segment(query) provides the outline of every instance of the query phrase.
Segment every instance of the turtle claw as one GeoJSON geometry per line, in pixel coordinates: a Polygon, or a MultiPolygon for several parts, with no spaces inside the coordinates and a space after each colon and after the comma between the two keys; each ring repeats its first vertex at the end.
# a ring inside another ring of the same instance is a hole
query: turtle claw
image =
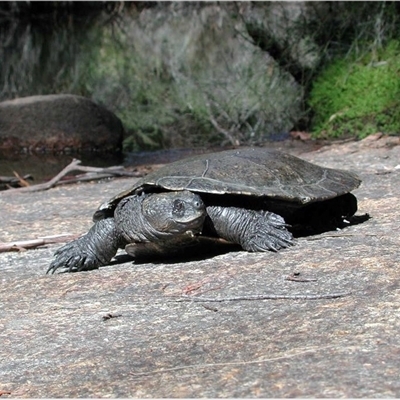
{"type": "Polygon", "coordinates": [[[209,206],[207,209],[208,214],[212,221],[215,230],[219,236],[231,242],[240,244],[245,251],[256,252],[276,251],[293,245],[293,237],[285,221],[281,216],[271,212],[263,210],[250,210],[242,208],[232,207],[209,206]]]}
{"type": "Polygon", "coordinates": [[[65,261],[63,261],[58,257],[52,262],[46,273],[46,274],[63,273],[68,273],[91,270],[99,268],[98,263],[92,261],[86,258],[80,256],[78,257],[74,257],[65,261]]]}
{"type": "Polygon", "coordinates": [[[115,232],[115,224],[112,218],[96,222],[92,227],[87,234],[71,242],[66,244],[57,250],[54,255],[55,257],[47,271],[47,274],[61,273],[85,271],[97,269],[101,266],[108,264],[117,251],[119,241],[118,236],[115,232]]]}
{"type": "Polygon", "coordinates": [[[91,251],[90,245],[87,240],[87,236],[82,236],[82,237],[67,244],[59,248],[54,254],[55,257],[46,273],[49,274],[53,274],[57,271],[59,273],[87,271],[98,268],[103,264],[96,256],[94,251],[91,251]]]}
{"type": "Polygon", "coordinates": [[[99,263],[97,259],[92,255],[88,254],[87,251],[81,249],[79,243],[79,239],[65,245],[59,249],[54,254],[56,258],[52,262],[46,273],[49,274],[53,274],[57,271],[58,273],[77,272],[84,270],[90,270],[95,269],[99,267],[99,263]]]}
{"type": "Polygon", "coordinates": [[[260,211],[257,218],[253,222],[248,229],[247,234],[241,245],[246,251],[259,252],[272,251],[276,252],[283,248],[286,248],[294,244],[292,234],[288,230],[287,225],[282,217],[271,212],[265,211],[260,211]]]}

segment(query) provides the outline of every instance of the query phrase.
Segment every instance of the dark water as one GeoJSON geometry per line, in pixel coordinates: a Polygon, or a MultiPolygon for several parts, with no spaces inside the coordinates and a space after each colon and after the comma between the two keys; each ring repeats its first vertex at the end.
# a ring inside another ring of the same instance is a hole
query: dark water
{"type": "Polygon", "coordinates": [[[79,159],[82,161],[81,165],[99,167],[107,167],[117,165],[121,165],[123,160],[122,156],[112,155],[107,156],[91,155],[14,155],[12,156],[0,156],[0,176],[15,176],[14,172],[21,176],[28,175],[28,174],[33,176],[34,180],[31,184],[40,183],[49,180],[55,176],[75,158],[79,159]]]}
{"type": "Polygon", "coordinates": [[[146,151],[134,152],[125,154],[124,161],[124,166],[136,166],[158,164],[166,164],[197,154],[201,154],[228,149],[226,148],[184,148],[182,149],[168,149],[153,151],[146,151]]]}
{"type": "MultiPolygon", "coordinates": [[[[69,155],[11,155],[6,157],[0,153],[0,176],[14,176],[14,170],[21,176],[29,174],[35,178],[32,184],[47,181],[55,176],[75,158],[82,160],[81,165],[99,167],[107,167],[119,165],[129,168],[159,164],[167,164],[194,155],[220,151],[229,149],[226,147],[214,147],[212,148],[195,148],[169,149],[153,151],[144,151],[127,153],[119,155],[114,154],[106,155],[91,154],[69,155]]],[[[273,141],[265,143],[266,147],[282,151],[287,151],[297,154],[314,150],[321,146],[317,142],[294,140],[288,140],[286,141],[273,141]]]]}
{"type": "Polygon", "coordinates": [[[31,183],[33,184],[48,181],[56,175],[75,158],[81,160],[81,165],[97,167],[107,167],[121,165],[128,167],[135,167],[156,164],[164,164],[172,162],[194,154],[200,154],[212,150],[200,149],[168,149],[170,150],[148,151],[129,153],[122,155],[105,155],[87,154],[65,155],[15,155],[0,155],[0,176],[14,176],[14,172],[21,176],[28,175],[32,175],[34,179],[31,183]]]}

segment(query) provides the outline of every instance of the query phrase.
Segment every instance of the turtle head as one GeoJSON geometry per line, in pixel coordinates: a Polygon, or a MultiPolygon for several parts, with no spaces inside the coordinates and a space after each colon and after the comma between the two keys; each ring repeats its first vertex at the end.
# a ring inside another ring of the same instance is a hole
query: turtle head
{"type": "Polygon", "coordinates": [[[173,234],[192,233],[197,233],[201,232],[206,214],[205,206],[202,200],[198,195],[188,191],[178,191],[174,192],[157,193],[147,196],[142,203],[142,212],[143,216],[152,227],[158,232],[173,234]]]}

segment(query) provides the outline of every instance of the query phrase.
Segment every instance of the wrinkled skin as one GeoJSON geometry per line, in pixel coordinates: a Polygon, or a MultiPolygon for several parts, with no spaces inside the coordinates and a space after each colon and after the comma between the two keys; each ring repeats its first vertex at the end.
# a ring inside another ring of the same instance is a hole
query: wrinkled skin
{"type": "Polygon", "coordinates": [[[271,212],[250,210],[237,207],[205,206],[200,196],[188,191],[180,191],[141,195],[134,195],[123,198],[116,208],[114,216],[97,221],[86,235],[65,245],[58,250],[48,272],[53,273],[58,270],[62,272],[74,272],[95,269],[109,263],[119,249],[129,245],[129,254],[135,254],[135,245],[143,252],[148,246],[149,252],[154,251],[167,254],[177,247],[185,246],[192,238],[202,232],[205,218],[209,218],[212,231],[219,237],[238,244],[247,251],[275,251],[288,246],[292,244],[292,235],[287,229],[283,218],[271,212]]]}
{"type": "Polygon", "coordinates": [[[357,198],[350,192],[361,184],[361,180],[351,172],[321,167],[291,155],[265,148],[252,147],[199,155],[169,164],[149,174],[129,188],[101,205],[93,216],[95,223],[88,233],[81,238],[66,245],[58,250],[48,272],[89,270],[107,264],[120,247],[136,258],[142,254],[166,257],[183,250],[192,251],[196,243],[217,242],[214,238],[221,238],[248,251],[275,251],[293,245],[293,237],[308,235],[336,229],[368,219],[368,215],[358,220],[353,216],[357,210],[357,198]]]}

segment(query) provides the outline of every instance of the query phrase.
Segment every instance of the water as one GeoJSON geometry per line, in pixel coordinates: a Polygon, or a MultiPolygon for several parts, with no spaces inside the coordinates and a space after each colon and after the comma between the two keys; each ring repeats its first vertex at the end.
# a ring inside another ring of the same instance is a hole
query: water
{"type": "MultiPolygon", "coordinates": [[[[14,170],[21,176],[29,174],[35,178],[32,184],[44,182],[54,177],[76,157],[82,161],[81,165],[99,167],[107,167],[121,165],[127,168],[131,168],[159,164],[167,164],[193,155],[219,151],[229,149],[227,148],[213,148],[188,148],[133,152],[119,155],[114,154],[106,155],[93,154],[67,155],[11,155],[6,157],[0,153],[0,176],[14,176],[14,170]]],[[[285,141],[276,141],[265,143],[267,147],[282,151],[288,151],[294,154],[298,154],[314,150],[318,144],[312,141],[287,140],[285,141]]]]}
{"type": "Polygon", "coordinates": [[[21,155],[17,154],[7,155],[0,155],[0,176],[15,176],[14,172],[20,176],[31,175],[34,179],[31,184],[41,183],[49,180],[55,176],[75,158],[81,159],[81,165],[97,167],[107,167],[119,165],[126,167],[137,167],[156,164],[166,164],[189,156],[195,154],[207,153],[207,149],[173,149],[154,151],[133,152],[122,155],[113,154],[109,155],[87,154],[63,155],[51,155],[47,154],[43,155],[27,154],[21,155]]]}
{"type": "Polygon", "coordinates": [[[116,165],[121,165],[123,159],[121,155],[74,155],[76,156],[68,155],[14,155],[7,156],[0,156],[0,176],[14,176],[16,172],[19,176],[30,175],[35,179],[30,184],[40,183],[49,180],[55,176],[75,158],[79,158],[82,162],[81,165],[99,167],[108,167],[116,165]]]}
{"type": "Polygon", "coordinates": [[[202,148],[180,148],[178,149],[168,149],[153,151],[147,151],[133,152],[125,154],[124,161],[124,166],[137,166],[157,164],[166,164],[197,154],[201,154],[214,151],[220,151],[224,148],[217,148],[212,149],[202,148]]]}

